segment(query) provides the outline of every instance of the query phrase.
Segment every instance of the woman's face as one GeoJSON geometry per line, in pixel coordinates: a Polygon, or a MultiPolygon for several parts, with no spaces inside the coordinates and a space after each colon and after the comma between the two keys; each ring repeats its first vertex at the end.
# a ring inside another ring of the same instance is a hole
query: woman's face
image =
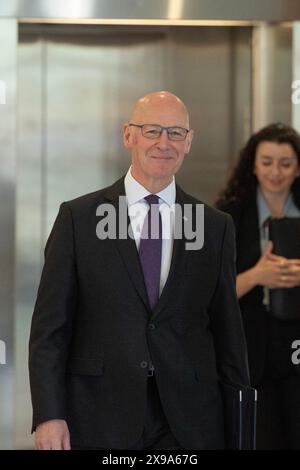
{"type": "Polygon", "coordinates": [[[262,191],[266,193],[281,194],[284,196],[289,192],[291,186],[295,179],[300,173],[300,169],[296,153],[291,145],[287,143],[280,143],[264,141],[257,146],[254,165],[254,173],[256,176],[262,191]]]}

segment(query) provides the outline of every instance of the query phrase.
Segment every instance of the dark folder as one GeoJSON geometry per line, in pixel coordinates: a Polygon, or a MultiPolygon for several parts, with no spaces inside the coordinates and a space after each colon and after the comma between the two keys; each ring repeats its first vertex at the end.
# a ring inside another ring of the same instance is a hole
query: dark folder
{"type": "MultiPolygon", "coordinates": [[[[271,219],[269,225],[269,237],[273,242],[274,247],[273,251],[275,254],[283,256],[287,258],[300,258],[300,218],[296,218],[284,217],[285,218],[271,219]]],[[[300,320],[300,287],[293,287],[295,288],[270,289],[270,313],[277,318],[281,320],[300,320]]]]}
{"type": "Polygon", "coordinates": [[[256,424],[257,402],[257,390],[249,386],[235,385],[220,381],[220,384],[224,406],[225,445],[225,449],[244,450],[254,450],[256,447],[256,424]]]}

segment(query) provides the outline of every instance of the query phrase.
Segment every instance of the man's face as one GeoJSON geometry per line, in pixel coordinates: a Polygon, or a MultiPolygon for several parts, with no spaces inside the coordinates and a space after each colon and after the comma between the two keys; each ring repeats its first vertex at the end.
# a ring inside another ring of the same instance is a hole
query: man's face
{"type": "MultiPolygon", "coordinates": [[[[173,176],[179,169],[183,161],[185,156],[190,150],[193,134],[193,130],[189,132],[184,141],[178,141],[170,140],[166,131],[163,131],[161,135],[155,139],[150,139],[143,136],[140,128],[131,126],[127,123],[124,127],[124,143],[127,148],[131,150],[132,156],[132,174],[140,183],[146,187],[151,187],[152,183],[159,182],[162,188],[168,185],[172,180],[173,176]]],[[[188,124],[186,113],[182,105],[174,100],[157,100],[151,103],[151,101],[133,116],[132,122],[139,125],[146,124],[156,124],[165,127],[169,127],[173,126],[187,128],[188,124]]]]}

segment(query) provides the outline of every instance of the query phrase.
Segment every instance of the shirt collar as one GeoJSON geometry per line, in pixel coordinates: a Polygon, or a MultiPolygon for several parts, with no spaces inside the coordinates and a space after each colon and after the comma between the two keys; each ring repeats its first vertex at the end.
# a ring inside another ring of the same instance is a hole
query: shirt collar
{"type": "MultiPolygon", "coordinates": [[[[271,217],[271,213],[267,204],[263,196],[259,186],[257,186],[257,205],[258,209],[259,227],[262,227],[265,221],[268,217],[271,217]]],[[[293,200],[291,193],[290,193],[286,202],[283,212],[283,216],[290,217],[299,217],[299,210],[296,206],[293,200]]]]}
{"type": "MultiPolygon", "coordinates": [[[[124,179],[125,191],[128,203],[129,206],[138,202],[143,199],[151,193],[145,188],[132,176],[131,171],[131,167],[130,167],[124,179]]],[[[156,195],[163,201],[170,206],[175,205],[176,194],[176,190],[175,179],[174,176],[172,182],[165,188],[156,195]]]]}

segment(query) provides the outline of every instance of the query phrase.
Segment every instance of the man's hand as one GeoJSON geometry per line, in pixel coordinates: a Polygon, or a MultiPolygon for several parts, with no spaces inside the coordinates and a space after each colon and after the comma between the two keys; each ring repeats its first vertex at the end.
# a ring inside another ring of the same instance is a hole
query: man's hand
{"type": "Polygon", "coordinates": [[[70,436],[67,424],[65,420],[57,419],[44,422],[37,426],[35,434],[35,443],[36,449],[41,450],[70,450],[70,436]]]}

